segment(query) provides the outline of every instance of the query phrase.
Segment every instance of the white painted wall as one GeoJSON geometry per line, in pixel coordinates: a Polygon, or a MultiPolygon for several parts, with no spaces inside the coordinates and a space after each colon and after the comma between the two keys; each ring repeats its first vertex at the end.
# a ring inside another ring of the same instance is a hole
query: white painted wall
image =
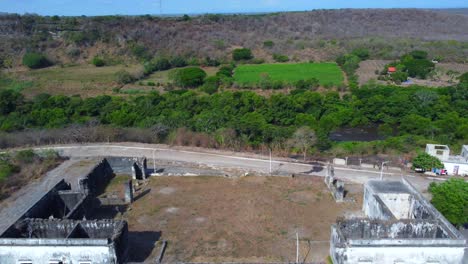
{"type": "Polygon", "coordinates": [[[112,264],[116,263],[112,247],[106,246],[76,246],[72,247],[60,246],[49,246],[46,245],[42,246],[0,246],[0,264],[17,264],[19,260],[29,260],[35,263],[47,264],[53,260],[58,260],[63,261],[64,264],[78,264],[82,261],[90,261],[94,264],[112,264]]]}
{"type": "Polygon", "coordinates": [[[411,215],[410,213],[412,200],[412,195],[405,193],[380,193],[382,194],[378,194],[378,195],[387,207],[397,219],[409,219],[411,215]]]}
{"type": "Polygon", "coordinates": [[[336,260],[335,264],[354,264],[363,262],[377,264],[392,264],[396,263],[417,264],[435,263],[444,264],[467,264],[464,261],[464,248],[444,247],[388,247],[357,247],[341,249],[344,258],[340,260],[336,260]]]}
{"type": "Polygon", "coordinates": [[[451,175],[456,175],[454,174],[455,170],[455,167],[458,166],[458,173],[457,175],[465,176],[468,175],[468,164],[463,164],[447,162],[443,162],[444,166],[447,171],[448,174],[451,175]]]}
{"type": "Polygon", "coordinates": [[[335,158],[333,160],[333,164],[336,165],[346,165],[346,161],[345,159],[335,158]]]}

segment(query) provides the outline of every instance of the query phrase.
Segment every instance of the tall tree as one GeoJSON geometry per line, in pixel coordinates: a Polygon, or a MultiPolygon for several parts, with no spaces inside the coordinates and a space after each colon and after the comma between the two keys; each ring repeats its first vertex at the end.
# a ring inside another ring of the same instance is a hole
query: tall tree
{"type": "Polygon", "coordinates": [[[316,142],[317,138],[315,132],[311,128],[307,126],[303,126],[296,130],[291,139],[291,143],[293,147],[300,149],[303,155],[304,161],[306,160],[306,156],[309,150],[316,142]]]}

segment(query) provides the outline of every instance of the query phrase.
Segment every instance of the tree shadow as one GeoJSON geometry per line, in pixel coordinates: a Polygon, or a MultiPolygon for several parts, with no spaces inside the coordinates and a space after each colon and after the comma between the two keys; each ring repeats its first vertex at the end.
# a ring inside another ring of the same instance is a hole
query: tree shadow
{"type": "Polygon", "coordinates": [[[136,231],[130,231],[128,234],[129,249],[128,260],[130,262],[141,262],[148,261],[148,258],[151,256],[152,252],[155,247],[155,244],[160,238],[163,232],[159,231],[155,232],[151,231],[144,231],[140,232],[136,231]]]}
{"type": "Polygon", "coordinates": [[[320,172],[324,170],[324,166],[321,164],[316,162],[312,162],[314,163],[311,163],[312,166],[311,170],[303,172],[301,172],[307,174],[320,172]]]}

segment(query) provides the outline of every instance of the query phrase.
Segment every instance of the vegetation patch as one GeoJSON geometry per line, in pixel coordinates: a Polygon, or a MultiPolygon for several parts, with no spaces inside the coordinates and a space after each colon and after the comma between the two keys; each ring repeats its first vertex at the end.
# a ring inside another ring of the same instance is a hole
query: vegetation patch
{"type": "Polygon", "coordinates": [[[334,63],[300,63],[298,64],[272,64],[250,65],[240,65],[235,69],[234,78],[237,83],[242,84],[255,84],[261,81],[266,76],[273,81],[283,81],[289,83],[293,83],[302,80],[314,78],[318,79],[321,85],[330,84],[337,86],[343,83],[343,75],[339,67],[334,63]]]}

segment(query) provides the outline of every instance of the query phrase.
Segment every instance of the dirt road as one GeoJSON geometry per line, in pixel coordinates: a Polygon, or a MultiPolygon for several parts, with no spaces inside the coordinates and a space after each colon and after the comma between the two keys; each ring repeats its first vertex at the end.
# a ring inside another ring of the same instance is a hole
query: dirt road
{"type": "MultiPolygon", "coordinates": [[[[94,157],[117,156],[124,156],[147,157],[149,160],[149,168],[152,164],[153,153],[156,160],[189,162],[217,168],[235,168],[241,171],[266,174],[270,173],[270,162],[269,157],[265,156],[247,153],[241,153],[197,148],[193,150],[189,150],[182,148],[176,148],[165,145],[158,145],[135,143],[117,143],[113,144],[93,144],[71,145],[61,145],[38,148],[36,149],[54,149],[62,155],[72,157],[94,157]]],[[[320,176],[324,177],[326,173],[325,165],[321,163],[306,164],[291,159],[279,158],[273,157],[271,161],[271,170],[273,175],[282,174],[307,174],[320,176]]],[[[335,167],[335,176],[346,181],[363,184],[368,180],[380,177],[380,172],[373,170],[365,170],[340,167],[335,167]]],[[[423,177],[404,175],[415,187],[421,191],[425,191],[429,183],[435,180],[423,177]]],[[[394,173],[384,172],[384,178],[387,180],[399,180],[403,175],[400,173],[394,173]]]]}

